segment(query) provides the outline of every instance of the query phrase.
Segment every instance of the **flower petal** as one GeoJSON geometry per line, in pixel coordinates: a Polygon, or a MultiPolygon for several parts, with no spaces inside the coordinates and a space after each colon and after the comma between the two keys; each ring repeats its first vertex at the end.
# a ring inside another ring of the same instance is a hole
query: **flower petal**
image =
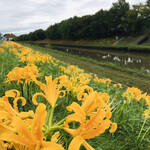
{"type": "Polygon", "coordinates": [[[64,130],[74,137],[78,135],[82,132],[82,127],[80,127],[76,129],[63,128],[64,130]]]}
{"type": "Polygon", "coordinates": [[[12,98],[19,97],[20,96],[20,92],[17,90],[10,90],[5,92],[5,96],[10,97],[14,97],[12,98]]]}
{"type": "Polygon", "coordinates": [[[17,105],[17,101],[20,100],[22,101],[22,105],[23,107],[26,103],[26,101],[24,97],[18,97],[16,98],[15,98],[14,102],[13,100],[14,107],[17,112],[19,112],[18,109],[17,105]]]}
{"type": "Polygon", "coordinates": [[[95,111],[96,106],[97,107],[96,103],[96,99],[98,95],[99,94],[95,91],[96,92],[91,92],[86,98],[82,106],[81,106],[85,113],[88,114],[92,112],[94,109],[95,111]]]}
{"type": "Polygon", "coordinates": [[[6,125],[2,122],[0,120],[0,134],[4,132],[12,132],[12,133],[16,131],[15,128],[12,128],[6,125]]]}
{"type": "Polygon", "coordinates": [[[45,122],[46,114],[47,116],[46,106],[42,103],[40,103],[37,108],[36,111],[33,122],[32,127],[32,132],[34,136],[36,139],[41,141],[43,137],[43,133],[41,129],[43,126],[45,122]]]}
{"type": "Polygon", "coordinates": [[[74,122],[78,122],[82,124],[85,122],[85,118],[84,120],[80,115],[76,114],[72,114],[68,116],[67,115],[66,121],[64,123],[65,126],[68,127],[68,123],[76,121],[74,122]]]}
{"type": "Polygon", "coordinates": [[[5,149],[4,144],[0,139],[0,149],[3,150],[5,149]]]}
{"type": "Polygon", "coordinates": [[[39,95],[44,97],[45,98],[47,97],[42,93],[37,93],[35,94],[34,95],[32,99],[32,101],[34,105],[38,105],[38,102],[36,100],[37,96],[39,96],[39,95]]]}
{"type": "Polygon", "coordinates": [[[83,144],[86,149],[87,150],[96,150],[91,146],[90,146],[84,139],[83,144]]]}
{"type": "Polygon", "coordinates": [[[0,139],[5,141],[18,143],[19,144],[30,146],[35,146],[35,143],[32,143],[32,141],[28,140],[27,139],[22,137],[22,136],[12,133],[4,133],[0,135],[0,139]]]}
{"type": "Polygon", "coordinates": [[[36,142],[32,134],[31,133],[31,132],[23,120],[22,120],[18,117],[14,117],[12,120],[12,122],[13,126],[17,128],[19,135],[23,137],[23,139],[25,139],[29,142],[31,143],[31,141],[34,145],[36,142]]]}
{"type": "Polygon", "coordinates": [[[86,125],[83,127],[85,128],[87,132],[94,128],[96,128],[103,120],[106,114],[106,113],[102,108],[101,110],[97,110],[99,111],[93,116],[91,118],[89,121],[87,121],[86,125]]]}
{"type": "Polygon", "coordinates": [[[117,129],[117,124],[116,123],[112,123],[112,126],[110,130],[108,131],[111,133],[115,132],[117,129]]]}
{"type": "Polygon", "coordinates": [[[91,130],[91,132],[89,132],[81,136],[85,139],[89,139],[94,138],[94,137],[99,135],[105,132],[105,130],[109,128],[111,121],[107,119],[103,121],[100,125],[100,126],[95,129],[91,130]]]}
{"type": "Polygon", "coordinates": [[[80,106],[78,103],[74,102],[69,106],[67,107],[68,111],[72,112],[73,111],[81,116],[85,118],[85,114],[86,115],[84,111],[80,106]]]}
{"type": "Polygon", "coordinates": [[[76,136],[75,139],[74,137],[70,144],[68,150],[79,150],[82,143],[83,143],[84,139],[80,136],[76,136]]]}

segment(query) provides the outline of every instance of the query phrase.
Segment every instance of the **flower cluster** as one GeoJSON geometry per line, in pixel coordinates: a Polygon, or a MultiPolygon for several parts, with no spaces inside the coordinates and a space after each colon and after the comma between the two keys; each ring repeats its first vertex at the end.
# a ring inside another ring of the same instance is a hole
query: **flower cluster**
{"type": "Polygon", "coordinates": [[[26,84],[27,83],[28,83],[32,81],[32,77],[34,76],[38,76],[38,71],[39,73],[37,66],[36,66],[33,64],[29,65],[31,64],[29,64],[23,68],[20,67],[16,67],[11,71],[7,74],[7,80],[9,83],[13,82],[13,81],[18,83],[19,84],[20,82],[22,85],[24,80],[26,84]]]}
{"type": "Polygon", "coordinates": [[[98,78],[97,75],[94,79],[95,82],[100,83],[98,82],[104,83],[108,83],[106,84],[110,85],[111,81],[108,77],[107,79],[102,78],[98,78]]]}
{"type": "Polygon", "coordinates": [[[32,63],[40,62],[44,63],[46,62],[50,62],[52,61],[52,57],[48,54],[43,54],[37,51],[38,52],[34,52],[31,48],[26,47],[14,42],[7,42],[5,46],[6,47],[12,47],[8,50],[13,53],[19,57],[21,62],[32,63]]]}

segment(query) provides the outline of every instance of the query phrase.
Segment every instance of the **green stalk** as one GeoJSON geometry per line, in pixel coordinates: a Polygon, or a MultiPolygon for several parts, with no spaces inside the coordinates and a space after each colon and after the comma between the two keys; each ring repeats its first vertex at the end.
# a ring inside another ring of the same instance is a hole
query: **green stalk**
{"type": "Polygon", "coordinates": [[[47,112],[47,116],[46,119],[45,124],[47,127],[49,123],[50,113],[51,113],[50,110],[51,112],[50,108],[47,112]]]}
{"type": "Polygon", "coordinates": [[[140,136],[145,124],[147,119],[147,118],[146,116],[142,126],[138,136],[137,139],[138,140],[140,136]]]}
{"type": "Polygon", "coordinates": [[[29,83],[27,81],[27,102],[30,103],[30,92],[29,87],[29,83]]]}
{"type": "Polygon", "coordinates": [[[51,128],[53,124],[53,116],[55,107],[52,107],[50,113],[49,123],[47,124],[49,124],[48,127],[51,128]]]}
{"type": "MultiPolygon", "coordinates": [[[[24,97],[23,84],[21,82],[20,86],[21,84],[21,91],[22,97],[24,97]]],[[[25,107],[23,106],[22,105],[23,111],[25,111],[25,107]]]]}
{"type": "MultiPolygon", "coordinates": [[[[68,95],[67,93],[66,105],[67,108],[68,105],[68,95]]],[[[62,118],[64,118],[67,112],[67,110],[66,108],[62,118]]]]}
{"type": "Polygon", "coordinates": [[[65,117],[64,119],[63,119],[54,125],[55,126],[57,126],[64,122],[66,119],[65,117]]]}
{"type": "Polygon", "coordinates": [[[23,84],[21,82],[20,86],[21,84],[21,91],[22,97],[24,97],[23,84]]]}
{"type": "Polygon", "coordinates": [[[64,125],[63,124],[58,126],[53,126],[47,129],[48,130],[43,130],[45,131],[44,136],[48,137],[46,138],[51,138],[52,132],[53,131],[63,129],[64,125]]]}
{"type": "Polygon", "coordinates": [[[147,133],[149,131],[150,127],[149,127],[144,134],[140,141],[140,144],[147,133]]]}
{"type": "Polygon", "coordinates": [[[59,129],[63,129],[64,125],[63,124],[59,126],[54,126],[50,128],[50,131],[59,130],[59,129]]]}

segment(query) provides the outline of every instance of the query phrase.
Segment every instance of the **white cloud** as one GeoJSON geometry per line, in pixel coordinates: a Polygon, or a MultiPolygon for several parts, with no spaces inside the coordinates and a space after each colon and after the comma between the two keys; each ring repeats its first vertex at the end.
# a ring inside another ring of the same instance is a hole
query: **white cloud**
{"type": "MultiPolygon", "coordinates": [[[[0,0],[0,32],[4,34],[5,33],[13,33],[17,35],[28,33],[35,30],[40,29],[40,28],[45,29],[51,25],[57,23],[74,16],[81,16],[86,15],[93,14],[101,9],[109,9],[112,5],[113,2],[117,2],[117,0],[109,0],[105,1],[101,0],[64,0],[66,1],[58,0],[6,0],[0,0]]],[[[125,0],[130,3],[130,5],[136,4],[141,2],[145,4],[146,0],[137,1],[135,0],[125,0]]]]}
{"type": "Polygon", "coordinates": [[[48,0],[29,0],[29,2],[34,3],[36,3],[41,4],[46,2],[48,0]]]}

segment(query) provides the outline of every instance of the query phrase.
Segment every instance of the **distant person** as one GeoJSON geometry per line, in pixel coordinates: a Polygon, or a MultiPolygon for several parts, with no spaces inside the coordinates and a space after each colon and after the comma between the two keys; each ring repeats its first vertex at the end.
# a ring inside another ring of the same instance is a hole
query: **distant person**
{"type": "Polygon", "coordinates": [[[119,39],[117,35],[116,36],[116,40],[118,43],[118,39],[119,39]]]}

